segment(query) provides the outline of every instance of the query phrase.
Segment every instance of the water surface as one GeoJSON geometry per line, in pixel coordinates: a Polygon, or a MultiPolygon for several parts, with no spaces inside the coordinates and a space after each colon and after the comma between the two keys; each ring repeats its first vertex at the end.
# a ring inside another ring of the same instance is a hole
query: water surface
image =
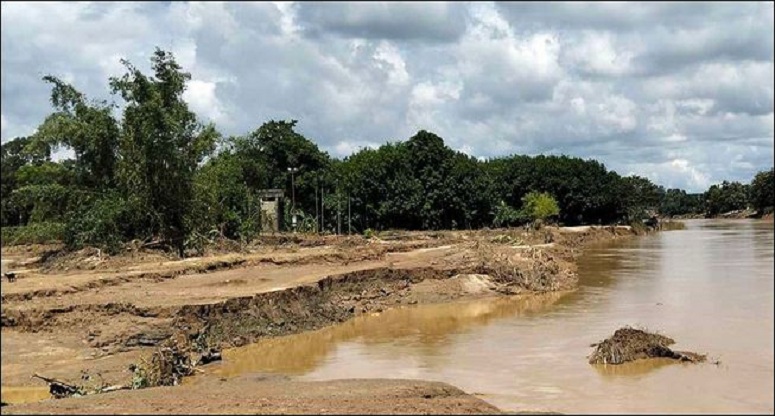
{"type": "Polygon", "coordinates": [[[773,223],[754,220],[687,220],[688,229],[629,239],[589,249],[579,263],[580,287],[577,291],[531,297],[424,306],[389,311],[375,316],[362,317],[323,330],[268,340],[226,353],[221,372],[227,376],[243,372],[269,371],[297,375],[310,380],[345,378],[413,378],[448,382],[507,410],[536,410],[569,413],[773,413],[773,223]],[[656,330],[677,340],[676,349],[706,353],[721,364],[682,364],[663,359],[642,361],[618,366],[592,366],[587,363],[591,343],[604,339],[625,324],[656,330]]]}

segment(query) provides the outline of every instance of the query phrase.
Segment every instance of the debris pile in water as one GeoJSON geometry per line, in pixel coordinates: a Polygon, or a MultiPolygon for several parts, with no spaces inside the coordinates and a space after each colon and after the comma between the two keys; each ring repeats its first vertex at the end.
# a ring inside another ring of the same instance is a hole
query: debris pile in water
{"type": "Polygon", "coordinates": [[[132,385],[132,389],[160,386],[171,386],[178,385],[184,377],[192,375],[197,371],[196,367],[221,359],[220,349],[210,347],[203,341],[206,328],[192,337],[188,337],[183,332],[169,338],[154,351],[150,361],[143,359],[139,365],[133,365],[129,368],[134,374],[132,385]]]}
{"type": "Polygon", "coordinates": [[[674,359],[681,361],[696,363],[705,361],[707,356],[690,352],[674,351],[667,346],[676,343],[672,338],[629,327],[625,327],[615,331],[613,336],[596,344],[591,345],[596,348],[589,360],[589,364],[618,364],[644,358],[657,358],[662,357],[674,359]]]}

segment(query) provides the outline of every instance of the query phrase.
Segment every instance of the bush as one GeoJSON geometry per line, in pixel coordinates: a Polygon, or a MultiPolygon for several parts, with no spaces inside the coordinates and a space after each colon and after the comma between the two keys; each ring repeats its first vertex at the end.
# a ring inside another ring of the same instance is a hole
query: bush
{"type": "Polygon", "coordinates": [[[522,210],[522,215],[534,221],[538,221],[542,222],[548,218],[556,216],[560,213],[560,210],[556,200],[549,193],[544,193],[530,192],[522,198],[523,205],[522,210]]]}
{"type": "Polygon", "coordinates": [[[115,254],[120,248],[122,242],[129,240],[130,235],[129,230],[131,222],[129,220],[129,211],[126,201],[116,196],[106,196],[95,201],[91,204],[84,205],[71,216],[65,227],[64,240],[69,249],[79,249],[85,246],[92,246],[101,248],[109,253],[115,254]]]}
{"type": "Polygon", "coordinates": [[[495,216],[492,224],[496,227],[513,226],[519,225],[526,222],[527,219],[520,210],[517,210],[507,204],[502,200],[499,205],[495,207],[495,216]]]}
{"type": "Polygon", "coordinates": [[[5,246],[32,244],[37,244],[56,243],[64,240],[65,230],[65,224],[56,222],[41,222],[29,224],[25,226],[5,227],[0,228],[0,245],[5,246]]]}

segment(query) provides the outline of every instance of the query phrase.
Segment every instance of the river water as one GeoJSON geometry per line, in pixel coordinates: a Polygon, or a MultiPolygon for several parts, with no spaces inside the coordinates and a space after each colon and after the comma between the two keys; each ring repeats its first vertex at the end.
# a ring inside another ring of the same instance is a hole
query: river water
{"type": "Polygon", "coordinates": [[[773,413],[773,290],[773,223],[754,220],[688,220],[688,230],[664,232],[589,248],[579,263],[580,287],[577,291],[531,297],[424,306],[393,310],[374,316],[361,317],[318,331],[273,339],[226,352],[220,372],[225,376],[248,372],[278,372],[312,380],[347,378],[410,378],[445,381],[506,410],[553,411],[571,413],[773,413]],[[705,353],[718,364],[686,364],[663,360],[648,360],[616,366],[593,366],[586,363],[591,343],[604,339],[625,324],[654,330],[676,339],[675,349],[705,353]]]}

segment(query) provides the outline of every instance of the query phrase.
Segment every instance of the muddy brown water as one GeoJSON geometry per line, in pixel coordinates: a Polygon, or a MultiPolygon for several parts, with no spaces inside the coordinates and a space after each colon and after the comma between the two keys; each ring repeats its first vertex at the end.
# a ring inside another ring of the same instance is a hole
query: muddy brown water
{"type": "Polygon", "coordinates": [[[248,372],[276,372],[313,380],[345,378],[413,378],[449,382],[506,410],[554,411],[568,413],[773,413],[773,224],[754,220],[688,220],[688,229],[614,242],[588,249],[579,264],[580,287],[577,291],[528,297],[413,307],[358,318],[323,330],[268,340],[225,352],[225,360],[215,371],[226,377],[248,372]],[[683,364],[664,359],[648,360],[616,366],[592,366],[587,363],[591,343],[602,340],[626,324],[658,331],[676,339],[675,349],[706,353],[721,364],[683,364]]]}

